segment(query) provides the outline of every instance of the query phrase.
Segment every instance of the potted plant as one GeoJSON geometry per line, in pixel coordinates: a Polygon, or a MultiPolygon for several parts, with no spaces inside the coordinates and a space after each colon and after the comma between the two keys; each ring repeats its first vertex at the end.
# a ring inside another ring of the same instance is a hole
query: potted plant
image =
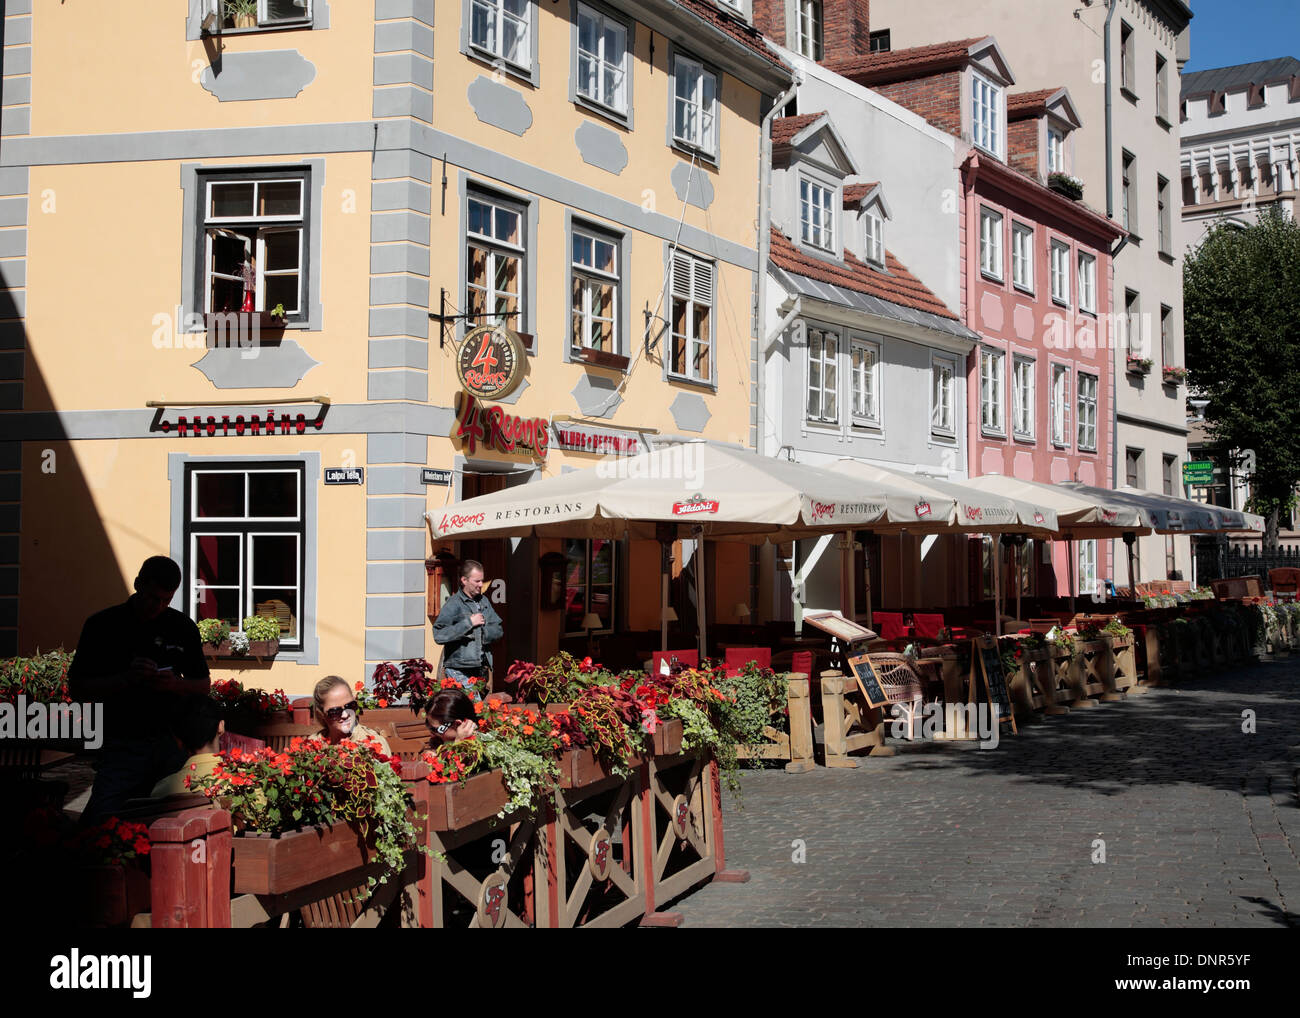
{"type": "Polygon", "coordinates": [[[1162,370],[1162,375],[1164,384],[1171,386],[1183,384],[1187,378],[1187,369],[1184,367],[1164,366],[1162,370]]]}
{"type": "Polygon", "coordinates": [[[1083,193],[1084,185],[1082,180],[1069,174],[1058,172],[1054,172],[1048,175],[1048,188],[1072,200],[1077,201],[1081,200],[1083,193]]]}
{"type": "Polygon", "coordinates": [[[241,625],[241,631],[248,644],[242,652],[258,658],[273,657],[278,652],[280,632],[280,624],[275,617],[255,615],[243,618],[241,625]]]}
{"type": "Polygon", "coordinates": [[[216,657],[229,656],[231,652],[230,645],[231,627],[225,620],[217,618],[202,619],[198,623],[198,627],[203,646],[203,654],[208,657],[216,657]]]}
{"type": "Polygon", "coordinates": [[[1153,366],[1153,360],[1150,358],[1135,357],[1131,355],[1126,359],[1126,369],[1128,373],[1137,376],[1145,376],[1149,374],[1153,366]]]}
{"type": "Polygon", "coordinates": [[[223,0],[224,15],[230,26],[238,29],[257,28],[257,12],[258,4],[257,0],[223,0]]]}

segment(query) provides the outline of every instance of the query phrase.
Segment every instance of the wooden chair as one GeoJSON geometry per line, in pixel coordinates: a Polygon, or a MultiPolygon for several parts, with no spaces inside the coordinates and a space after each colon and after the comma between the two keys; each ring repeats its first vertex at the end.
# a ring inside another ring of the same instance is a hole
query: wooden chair
{"type": "Polygon", "coordinates": [[[1300,568],[1290,567],[1281,567],[1269,570],[1269,583],[1276,598],[1295,600],[1300,592],[1300,568]]]}
{"type": "Polygon", "coordinates": [[[872,625],[877,633],[877,639],[871,642],[874,647],[887,647],[900,652],[911,640],[911,634],[901,612],[872,612],[872,625]]]}

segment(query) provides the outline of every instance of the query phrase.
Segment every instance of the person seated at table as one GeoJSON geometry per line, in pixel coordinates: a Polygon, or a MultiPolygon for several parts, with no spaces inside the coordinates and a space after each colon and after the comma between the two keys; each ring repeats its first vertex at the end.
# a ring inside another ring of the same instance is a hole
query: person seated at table
{"type": "Polygon", "coordinates": [[[185,783],[186,776],[193,781],[210,775],[219,761],[220,741],[225,725],[214,702],[206,697],[198,700],[173,722],[172,733],[188,757],[180,769],[157,782],[149,797],[156,798],[187,794],[190,790],[185,783]]]}
{"type": "Polygon", "coordinates": [[[385,736],[360,723],[358,705],[348,684],[341,676],[331,675],[322,679],[316,684],[313,694],[313,715],[322,726],[321,734],[330,744],[336,744],[345,739],[360,742],[370,738],[379,744],[384,755],[391,756],[391,750],[385,736]]]}
{"type": "Polygon", "coordinates": [[[448,689],[440,692],[431,700],[426,708],[426,721],[435,744],[450,743],[466,739],[478,732],[473,702],[463,689],[448,689]]]}

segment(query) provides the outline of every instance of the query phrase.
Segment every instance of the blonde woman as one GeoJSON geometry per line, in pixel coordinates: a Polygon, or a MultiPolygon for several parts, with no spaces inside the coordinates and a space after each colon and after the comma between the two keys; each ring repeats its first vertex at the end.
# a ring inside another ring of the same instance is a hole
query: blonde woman
{"type": "Polygon", "coordinates": [[[320,680],[315,687],[313,695],[313,715],[322,726],[321,735],[333,745],[344,739],[360,742],[366,739],[372,739],[378,742],[384,754],[391,756],[391,750],[384,736],[360,723],[357,703],[347,682],[339,676],[331,675],[320,680]]]}

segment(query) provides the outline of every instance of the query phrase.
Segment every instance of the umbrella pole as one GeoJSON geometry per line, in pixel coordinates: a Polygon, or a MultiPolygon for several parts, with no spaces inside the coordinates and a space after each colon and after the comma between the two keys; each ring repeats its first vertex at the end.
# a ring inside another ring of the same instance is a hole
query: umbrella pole
{"type": "Polygon", "coordinates": [[[1021,603],[1023,583],[1023,565],[1020,545],[1014,545],[1013,552],[1015,567],[1016,599],[1016,619],[1019,620],[1023,618],[1021,607],[1021,603]]]}
{"type": "Polygon", "coordinates": [[[665,542],[661,542],[661,651],[667,651],[667,638],[668,626],[667,611],[669,600],[671,561],[671,545],[665,542]]]}
{"type": "Polygon", "coordinates": [[[1068,587],[1071,614],[1075,613],[1075,589],[1074,566],[1074,541],[1072,537],[1067,540],[1067,565],[1068,587]]]}
{"type": "Polygon", "coordinates": [[[1137,583],[1134,565],[1134,548],[1136,541],[1126,545],[1128,561],[1128,570],[1130,582],[1130,591],[1132,596],[1136,597],[1136,587],[1137,583]]]}
{"type": "Polygon", "coordinates": [[[866,625],[869,630],[872,625],[872,592],[869,555],[869,548],[864,543],[864,577],[866,625]]]}
{"type": "Polygon", "coordinates": [[[706,655],[706,645],[705,572],[703,529],[698,527],[694,529],[696,569],[695,573],[696,581],[696,598],[699,659],[702,665],[706,655]]]}
{"type": "Polygon", "coordinates": [[[841,545],[841,612],[850,620],[854,619],[856,612],[853,567],[854,550],[853,545],[853,531],[845,531],[841,545]]]}
{"type": "Polygon", "coordinates": [[[989,535],[992,542],[994,584],[994,604],[995,622],[994,631],[996,636],[1002,636],[1001,585],[1000,541],[998,535],[989,535]]]}

